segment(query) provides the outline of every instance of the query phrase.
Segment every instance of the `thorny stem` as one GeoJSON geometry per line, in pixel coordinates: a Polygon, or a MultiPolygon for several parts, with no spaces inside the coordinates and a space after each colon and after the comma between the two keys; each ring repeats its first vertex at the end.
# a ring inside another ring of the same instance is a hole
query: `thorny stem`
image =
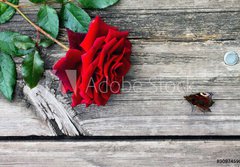
{"type": "Polygon", "coordinates": [[[38,32],[42,33],[42,34],[56,43],[60,46],[67,51],[69,50],[69,48],[56,39],[54,38],[49,34],[45,31],[30,20],[19,8],[19,6],[11,3],[6,0],[0,0],[0,2],[2,2],[14,8],[25,20],[35,28],[38,32]]]}
{"type": "Polygon", "coordinates": [[[37,47],[40,41],[40,33],[41,32],[37,31],[36,41],[37,47]]]}

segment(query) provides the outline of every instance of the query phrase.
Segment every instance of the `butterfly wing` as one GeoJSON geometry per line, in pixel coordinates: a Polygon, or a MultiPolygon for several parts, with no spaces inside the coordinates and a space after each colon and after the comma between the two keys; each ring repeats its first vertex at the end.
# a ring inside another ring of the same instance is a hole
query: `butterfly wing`
{"type": "Polygon", "coordinates": [[[209,96],[203,96],[202,93],[199,93],[195,94],[183,97],[189,102],[189,103],[193,105],[198,107],[201,111],[206,112],[211,112],[210,106],[211,107],[214,103],[214,101],[212,99],[212,95],[210,92],[209,96]]]}

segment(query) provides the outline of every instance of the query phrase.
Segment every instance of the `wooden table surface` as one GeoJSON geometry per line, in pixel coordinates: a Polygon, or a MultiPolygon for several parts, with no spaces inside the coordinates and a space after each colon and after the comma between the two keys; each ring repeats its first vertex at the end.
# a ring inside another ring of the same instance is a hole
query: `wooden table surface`
{"type": "MultiPolygon", "coordinates": [[[[99,15],[108,23],[130,31],[130,39],[133,44],[132,67],[126,78],[122,94],[112,96],[106,106],[102,107],[91,106],[87,108],[80,106],[71,109],[71,95],[62,95],[59,88],[59,80],[51,72],[51,68],[56,61],[65,54],[59,46],[54,46],[44,51],[45,68],[47,69],[38,87],[31,90],[25,85],[19,72],[15,98],[14,103],[9,103],[0,96],[0,166],[8,165],[13,166],[131,166],[197,166],[222,166],[231,165],[236,166],[240,164],[218,164],[217,159],[227,158],[240,160],[240,137],[240,64],[233,66],[226,66],[223,60],[224,54],[229,51],[234,51],[240,53],[240,0],[121,0],[118,4],[105,10],[97,11],[88,11],[91,17],[99,15]],[[212,113],[191,112],[191,106],[184,100],[183,96],[201,91],[214,93],[215,104],[212,108],[212,113]]],[[[17,14],[9,23],[0,25],[0,31],[11,30],[34,36],[35,30],[17,14]]],[[[23,9],[27,15],[35,22],[38,7],[23,9]]],[[[67,44],[66,31],[62,29],[59,36],[60,40],[67,44]]],[[[20,3],[30,3],[26,0],[20,0],[20,3]]],[[[16,63],[21,61],[15,58],[16,63]]]]}

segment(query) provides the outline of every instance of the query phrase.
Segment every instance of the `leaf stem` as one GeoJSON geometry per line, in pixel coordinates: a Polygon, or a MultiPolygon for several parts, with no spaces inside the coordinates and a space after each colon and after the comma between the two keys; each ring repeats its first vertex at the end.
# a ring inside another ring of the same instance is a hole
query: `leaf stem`
{"type": "Polygon", "coordinates": [[[30,20],[19,8],[19,6],[11,3],[6,0],[0,0],[0,2],[2,2],[14,8],[26,21],[30,24],[38,31],[48,38],[56,43],[60,46],[65,50],[68,51],[69,49],[68,47],[56,39],[54,38],[49,34],[45,31],[30,20]]]}

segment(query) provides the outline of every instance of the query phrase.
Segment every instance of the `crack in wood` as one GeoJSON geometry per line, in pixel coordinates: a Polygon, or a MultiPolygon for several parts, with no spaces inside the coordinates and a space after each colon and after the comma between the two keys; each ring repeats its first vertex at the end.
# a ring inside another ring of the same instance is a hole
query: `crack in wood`
{"type": "Polygon", "coordinates": [[[78,130],[71,120],[71,118],[67,111],[64,108],[61,103],[56,100],[56,99],[47,89],[40,85],[39,84],[36,88],[32,89],[26,86],[23,89],[24,94],[29,100],[42,119],[47,122],[56,135],[61,135],[76,136],[80,135],[78,130]]]}

